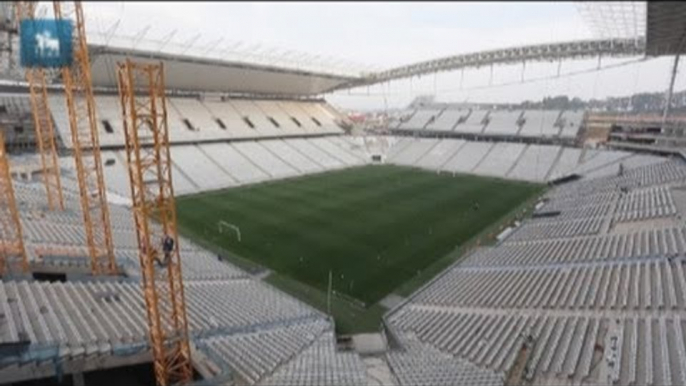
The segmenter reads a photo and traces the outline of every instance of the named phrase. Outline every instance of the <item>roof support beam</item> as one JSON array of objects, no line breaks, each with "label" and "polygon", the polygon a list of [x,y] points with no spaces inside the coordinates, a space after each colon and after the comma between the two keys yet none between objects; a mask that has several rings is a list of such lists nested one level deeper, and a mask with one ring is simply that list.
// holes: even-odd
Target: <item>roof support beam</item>
[{"label": "roof support beam", "polygon": [[104,34],[105,36],[105,45],[109,45],[109,43],[114,36],[114,35],[120,24],[121,20],[122,19],[119,19],[111,26],[106,30]]},{"label": "roof support beam", "polygon": [[223,42],[224,38],[223,37],[218,39],[214,42],[209,44],[207,49],[203,52],[203,55],[206,55],[212,51],[220,44]]},{"label": "roof support beam", "polygon": [[186,43],[184,45],[184,49],[179,53],[182,55],[190,49],[193,45],[201,36],[201,34],[197,34]]},{"label": "roof support beam", "polygon": [[380,83],[392,80],[407,78],[440,72],[457,70],[465,68],[477,68],[502,64],[512,64],[524,62],[551,61],[566,59],[581,59],[601,56],[616,57],[639,56],[645,55],[645,39],[610,39],[575,41],[559,43],[534,45],[456,55],[403,66],[371,74],[355,84],[345,85],[349,87],[357,87],[363,85]]},{"label": "roof support beam", "polygon": [[149,31],[151,29],[151,25],[148,25],[145,27],[136,34],[133,38],[133,47],[135,48],[138,44],[145,36]]},{"label": "roof support beam", "polygon": [[162,39],[161,44],[158,50],[158,52],[161,52],[164,47],[169,43],[176,33],[177,33],[178,29],[174,29],[172,32],[167,35]]},{"label": "roof support beam", "polygon": [[666,122],[668,117],[672,102],[673,91],[677,73],[679,62],[680,56],[681,55],[677,54],[674,59],[668,90],[666,91],[665,102],[661,123],[661,127],[664,132]]}]

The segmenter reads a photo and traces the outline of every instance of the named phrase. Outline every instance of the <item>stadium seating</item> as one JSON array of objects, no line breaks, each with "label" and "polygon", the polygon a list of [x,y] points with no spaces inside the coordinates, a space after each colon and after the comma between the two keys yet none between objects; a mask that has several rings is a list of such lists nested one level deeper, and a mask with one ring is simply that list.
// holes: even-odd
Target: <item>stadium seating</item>
[{"label": "stadium seating", "polygon": [[248,158],[244,156],[231,145],[226,143],[218,143],[214,144],[205,144],[198,147],[224,170],[229,173],[232,178],[241,183],[251,183],[261,181],[269,178],[269,174],[256,165]]},{"label": "stadium seating", "polygon": [[[125,151],[104,150],[101,155],[103,163],[105,183],[109,190],[125,197],[131,195],[128,170],[126,164],[126,155]],[[70,161],[69,168],[73,169],[73,160],[66,157],[61,160]]]},{"label": "stadium seating", "polygon": [[524,144],[502,142],[496,143],[482,161],[473,169],[473,173],[480,175],[490,176],[505,177],[511,168],[516,164],[526,147]]},{"label": "stadium seating", "polygon": [[282,130],[276,124],[269,120],[262,110],[251,100],[234,99],[226,103],[232,104],[233,108],[240,112],[242,117],[250,122],[254,126],[258,133],[264,136],[277,136],[282,134]]},{"label": "stadium seating", "polygon": [[[401,384],[435,383],[456,384],[458,375],[445,369],[464,366],[447,362],[460,360],[468,365],[461,373],[470,374],[469,366],[475,366],[478,372],[508,372],[519,359],[524,361],[523,377],[525,381],[546,384],[562,382],[629,384],[681,384],[686,373],[686,348],[681,314],[686,307],[686,267],[683,256],[686,251],[686,228],[677,217],[679,210],[672,190],[685,182],[686,164],[681,160],[640,160],[621,175],[586,178],[557,187],[546,194],[546,199],[536,212],[556,215],[528,218],[507,237],[494,246],[477,248],[464,260],[453,265],[385,316],[387,326],[406,351],[386,354]],[[597,152],[585,162],[616,162],[623,154],[607,155]],[[560,169],[568,168],[574,162],[566,161]],[[568,161],[581,155],[569,152]],[[418,356],[432,358],[421,362]]]},{"label": "stadium seating", "polygon": [[291,119],[291,117],[284,112],[279,104],[267,101],[255,101],[254,103],[259,110],[271,121],[275,122],[280,127],[278,127],[283,133],[298,134],[305,132],[303,128],[298,126],[295,121]]},{"label": "stadium seating", "polygon": [[255,128],[251,128],[243,119],[241,113],[234,108],[232,104],[226,102],[214,100],[203,100],[202,103],[207,109],[212,117],[219,125],[219,121],[224,125],[226,133],[226,138],[232,139],[241,138],[250,138],[259,137],[260,133]]},{"label": "stadium seating", "polygon": [[348,385],[360,385],[365,384],[366,380],[364,364],[356,353],[350,352],[337,352],[335,346],[335,339],[333,331],[329,330],[318,338],[313,344],[303,351],[293,360],[280,368],[264,381],[264,385],[312,386],[325,385],[329,386]]},{"label": "stadium seating", "polygon": [[[172,146],[171,151],[174,165],[172,170],[176,193],[182,195],[217,189],[278,178],[282,178],[340,168],[361,165],[370,161],[364,150],[343,138],[301,138],[238,142],[234,143],[208,143],[204,144]],[[125,162],[126,158],[125,152],[105,150],[103,154],[105,176],[107,185],[112,186],[112,190],[121,196],[128,197],[130,193],[128,182],[128,173]],[[69,168],[73,168],[69,158],[65,158],[64,163]]]},{"label": "stadium seating", "polygon": [[489,115],[489,111],[476,109],[477,110],[470,110],[470,111],[464,122],[458,122],[457,126],[454,129],[455,132],[470,133],[482,133],[484,128],[486,124],[485,118]]},{"label": "stadium seating", "polygon": [[488,153],[494,145],[488,142],[471,142],[471,141],[464,144],[459,150],[455,156],[454,156],[443,165],[443,170],[450,172],[469,173],[475,168]]},{"label": "stadium seating", "polygon": [[628,221],[637,221],[651,218],[675,216],[677,212],[670,190],[664,187],[657,187],[633,191],[621,196],[618,201],[613,221],[617,222]]},{"label": "stadium seating", "polygon": [[415,110],[409,111],[404,115],[409,117],[406,121],[400,122],[395,128],[399,130],[425,130],[451,132],[466,134],[481,134],[487,136],[497,136],[557,139],[575,139],[581,126],[584,115],[584,111],[552,110],[516,110],[494,109],[489,110],[477,108],[468,110],[456,107],[438,108],[429,106]]},{"label": "stadium seating", "polygon": [[[228,374],[251,384],[261,383],[271,376],[280,384],[363,384],[365,379],[364,366],[356,353],[336,353],[330,318],[252,277],[247,273],[207,252],[182,237],[179,245],[182,262],[190,333],[198,350],[218,368],[225,366],[230,370]],[[127,358],[130,363],[149,361],[150,352],[146,318],[139,277],[138,249],[130,210],[114,204],[109,204],[117,262],[130,277],[110,280],[91,280],[87,278],[62,283],[27,280],[0,280],[0,346],[22,345],[22,354],[7,353],[0,368],[0,378],[11,383],[35,377],[33,372],[17,371],[23,366],[29,366],[47,376],[54,374],[55,368],[50,364],[58,361],[69,370],[75,365],[82,371],[94,370],[97,363],[105,363],[113,357]],[[62,172],[66,210],[62,212],[43,212],[45,196],[41,183],[14,183],[31,264],[37,267],[51,267],[61,269],[88,268],[88,262],[76,185],[71,169]],[[33,248],[68,248],[84,256],[37,256]],[[183,146],[177,160],[189,157],[210,161],[194,146]],[[208,182],[196,173],[192,176],[202,183]],[[105,152],[106,157],[120,157],[113,152]]]},{"label": "stadium seating", "polygon": [[[297,136],[304,135],[341,134],[336,122],[337,118],[319,101],[297,101],[247,100],[238,99],[223,101],[209,99],[201,101],[194,98],[170,97],[167,100],[167,111],[170,141],[187,143],[248,138]],[[97,124],[101,146],[106,147],[124,147],[125,140],[119,96],[99,94],[95,96]],[[51,111],[57,130],[66,147],[72,148],[66,101],[64,95],[49,95]],[[9,107],[19,103],[28,103],[28,97],[9,98],[14,102],[6,102]]]},{"label": "stadium seating", "polygon": [[401,165],[413,165],[436,145],[440,141],[432,139],[425,139],[421,138],[414,141],[411,146],[406,147],[398,153],[388,158],[390,162]]},{"label": "stadium seating", "polygon": [[560,128],[557,123],[562,112],[557,110],[527,110],[523,115],[524,123],[518,135],[532,137],[554,137],[559,136]]},{"label": "stadium seating", "polygon": [[362,163],[359,158],[353,156],[348,153],[335,144],[330,141],[328,137],[323,137],[321,138],[315,138],[308,141],[310,143],[318,147],[339,161],[344,165],[358,165]]},{"label": "stadium seating", "polygon": [[557,163],[553,167],[549,174],[551,181],[556,179],[573,173],[575,169],[579,162],[579,160],[583,151],[577,148],[569,148],[565,147],[560,154]]},{"label": "stadium seating", "polygon": [[258,143],[253,141],[249,141],[245,142],[238,142],[231,145],[233,147],[240,153],[261,169],[265,171],[273,177],[278,178],[288,177],[297,174],[297,171]]},{"label": "stadium seating", "polygon": [[465,118],[469,111],[459,109],[457,110],[447,109],[442,111],[440,115],[432,122],[427,125],[426,128],[428,130],[443,131],[452,131],[455,126],[460,120]]},{"label": "stadium seating", "polygon": [[50,95],[48,99],[56,131],[64,144],[68,149],[73,147],[69,123],[69,117],[66,102],[66,98],[62,95]]},{"label": "stadium seating", "polygon": [[[360,149],[346,139],[333,137],[298,138],[232,142],[233,143],[203,143],[195,145],[176,145],[171,147],[173,163],[173,178],[176,193],[182,195],[275,179],[365,164],[370,161],[364,149]],[[118,194],[125,197],[130,196],[125,152],[105,150],[103,154],[106,183]],[[65,163],[70,169],[69,159],[65,159]]]},{"label": "stadium seating", "polygon": [[424,129],[426,125],[432,123],[440,113],[440,110],[433,109],[431,110],[421,110],[415,111],[407,121],[399,123],[398,129],[406,129],[413,130]]},{"label": "stadium seating", "polygon": [[13,116],[20,117],[22,116],[27,117],[32,117],[32,109],[31,105],[30,100],[27,95],[23,94],[5,94],[0,96],[0,106],[3,106],[3,113]]},{"label": "stadium seating", "polygon": [[179,195],[189,194],[199,192],[201,189],[200,185],[199,185],[191,179],[190,174],[184,171],[175,164],[174,163],[171,169],[175,193]]},{"label": "stadium seating", "polygon": [[182,124],[184,129],[179,131],[184,134],[184,138],[200,140],[209,140],[225,138],[226,136],[225,132],[213,118],[205,106],[198,99],[184,98],[168,98],[168,104],[167,109],[169,114],[170,109],[174,115],[168,115],[170,120],[173,117],[179,117],[172,122],[173,127]]},{"label": "stadium seating", "polygon": [[[367,148],[367,144],[364,138],[354,137],[344,136],[346,137],[336,136],[326,137],[327,140],[341,148],[345,152],[358,159],[356,162],[368,162],[370,158],[369,150]],[[374,138],[375,140],[380,138]]]},{"label": "stadium seating", "polygon": [[588,149],[583,152],[578,166],[574,169],[574,173],[581,174],[585,174],[610,164],[631,156],[631,153],[623,151],[616,151],[608,152],[600,150],[594,150]]},{"label": "stadium seating", "polygon": [[461,358],[450,355],[423,343],[411,334],[401,336],[404,351],[394,351],[387,354],[387,358],[390,366],[402,385],[484,385],[504,385],[504,374],[480,368]]},{"label": "stadium seating", "polygon": [[282,101],[278,103],[287,113],[296,118],[303,127],[307,129],[307,132],[322,133],[342,133],[338,127],[337,120],[341,120],[341,117],[336,115],[331,107],[325,103],[317,102],[312,103],[304,102]]},{"label": "stadium seating", "polygon": [[267,150],[276,155],[301,173],[311,173],[324,170],[322,166],[314,162],[282,140],[266,140],[259,142],[259,145],[264,146]]},{"label": "stadium seating", "polygon": [[534,181],[545,181],[561,150],[561,146],[541,145],[535,145],[533,144],[528,146],[515,166],[507,175],[508,178],[521,180]]},{"label": "stadium seating", "polygon": [[[276,103],[285,113],[289,115],[290,119],[296,126],[301,125],[298,127],[302,129],[307,133],[314,133],[323,132],[322,128],[313,120],[311,115],[309,115],[310,111],[306,111],[300,103],[292,101],[280,101]],[[318,114],[316,118],[322,118],[319,111],[317,111]]]},{"label": "stadium seating", "polygon": [[581,111],[564,111],[560,119],[561,124],[562,128],[560,132],[560,137],[569,138],[575,138],[577,135],[582,124],[585,112]]},{"label": "stadium seating", "polygon": [[[28,339],[35,348],[52,345],[59,350],[57,357],[88,355],[107,355],[118,346],[136,345],[147,346],[146,320],[139,283],[128,282],[81,282],[51,283],[22,281],[18,282],[0,282],[0,299],[4,312],[4,316],[12,327],[0,342],[7,344]],[[214,332],[219,333],[264,324],[274,320],[282,320],[316,314],[310,309],[292,301],[287,297],[249,279],[232,280],[190,281],[185,285],[191,334],[200,336]]]},{"label": "stadium seating", "polygon": [[312,143],[311,140],[299,139],[291,139],[288,143],[303,154],[307,155],[312,160],[323,168],[329,169],[342,167],[344,163],[333,155],[325,151],[320,147]]},{"label": "stadium seating", "polygon": [[467,143],[467,141],[461,140],[450,140],[446,139],[441,141],[415,163],[416,166],[428,169],[441,170],[442,166],[453,156],[458,152],[461,147]]},{"label": "stadium seating", "polygon": [[491,142],[469,141],[458,139],[446,139],[438,140],[426,138],[413,139],[404,137],[396,140],[387,153],[387,160],[392,163],[454,173],[465,173],[536,182],[552,181],[560,177],[576,173],[590,177],[609,176],[618,174],[620,163],[626,168],[633,168],[663,162],[665,158],[654,156],[640,155],[617,151],[582,149],[548,145],[542,145],[505,142]]},{"label": "stadium seating", "polygon": [[[521,345],[521,335],[530,335],[535,343],[524,376],[529,381],[536,377],[540,379],[587,379],[593,372],[592,366],[596,344],[601,336],[618,337],[617,352],[625,356],[614,363],[610,376],[610,382],[624,384],[680,384],[684,368],[681,363],[684,359],[683,328],[680,316],[665,318],[641,317],[626,317],[610,321],[601,317],[583,316],[560,316],[546,315],[535,317],[501,314],[443,312],[409,306],[395,322],[402,336],[417,336],[419,340],[443,352],[451,354],[456,358],[473,361],[481,370],[507,368],[514,362],[514,347]],[[412,366],[405,372],[412,372],[422,379],[431,379],[431,374],[422,374],[427,368],[422,366]],[[417,349],[409,345],[412,354]],[[406,384],[415,384],[405,380]],[[678,358],[676,362],[669,359]]]},{"label": "stadium seating", "polygon": [[254,384],[272,372],[278,367],[286,363],[294,356],[314,341],[328,327],[328,323],[320,319],[306,319],[281,329],[264,329],[249,333],[230,336],[217,336],[202,340],[197,344],[210,354],[210,358],[217,358],[218,366],[230,369],[236,372],[249,384]]},{"label": "stadium seating", "polygon": [[518,123],[519,119],[523,113],[522,111],[491,111],[488,117],[488,122],[485,127],[484,132],[485,134],[494,135],[501,135],[516,136],[520,129],[520,127]]},{"label": "stadium seating", "polygon": [[[444,275],[432,285],[431,289],[420,293],[415,299],[423,304],[447,307],[538,308],[555,309],[650,309],[659,310],[667,307],[673,309],[683,309],[686,305],[674,294],[683,292],[685,283],[674,279],[675,275],[680,278],[684,276],[681,263],[655,260],[651,261],[648,256],[644,261],[612,261],[581,265],[570,265],[564,269],[543,269],[539,267],[520,267],[516,269],[505,270],[494,268],[470,268],[454,269]],[[496,297],[486,288],[495,288],[501,294]],[[543,297],[537,288],[554,295]]]},{"label": "stadium seating", "polygon": [[[99,135],[100,142],[102,146],[116,146],[125,143],[125,132],[122,119],[122,111],[119,97],[114,95],[103,95],[98,98],[98,104],[96,105],[97,113],[96,117],[98,121]],[[67,102],[60,98],[60,105]],[[54,103],[51,103],[51,108],[55,108]],[[56,123],[58,120],[54,113]],[[67,125],[65,130],[70,130]],[[64,122],[60,120],[58,122]]]},{"label": "stadium seating", "polygon": [[170,150],[173,164],[181,171],[201,190],[211,190],[229,187],[235,185],[235,181],[225,172],[209,158],[199,150],[199,148],[193,145],[187,145],[185,146],[173,146]]}]

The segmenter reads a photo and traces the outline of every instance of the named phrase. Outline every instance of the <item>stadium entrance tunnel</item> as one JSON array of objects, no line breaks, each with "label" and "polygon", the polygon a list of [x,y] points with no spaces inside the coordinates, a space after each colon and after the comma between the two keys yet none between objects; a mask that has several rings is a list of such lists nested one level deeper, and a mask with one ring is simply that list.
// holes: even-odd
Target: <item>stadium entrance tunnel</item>
[{"label": "stadium entrance tunnel", "polygon": [[102,277],[96,277],[92,275],[89,264],[85,260],[79,264],[68,266],[58,263],[65,258],[60,259],[45,259],[41,262],[39,261],[30,263],[30,275],[34,280],[48,282],[62,282],[75,281],[87,279],[104,280],[117,280],[130,277],[129,270],[124,267],[118,266],[118,275],[113,275]]},{"label": "stadium entrance tunnel", "polygon": [[75,386],[82,385],[117,386],[121,385],[134,386],[146,386],[155,384],[153,366],[151,362],[134,365],[93,371],[81,373],[67,374],[59,375],[15,383],[11,384],[14,386]]},{"label": "stadium entrance tunnel", "polygon": [[562,212],[558,210],[559,211],[546,211],[536,212],[532,213],[531,217],[534,218],[546,218],[559,216]]},{"label": "stadium entrance tunnel", "polygon": [[[151,362],[142,363],[78,373],[63,374],[20,382],[12,383],[12,386],[118,386],[122,385],[131,386],[148,386],[156,384],[153,363]],[[194,382],[202,383],[202,378],[198,373],[194,371]]]},{"label": "stadium entrance tunnel", "polygon": [[34,280],[38,281],[51,282],[67,282],[67,274],[59,272],[33,272],[32,275]]},{"label": "stadium entrance tunnel", "polygon": [[582,178],[582,176],[578,174],[571,174],[569,175],[563,176],[553,180],[549,182],[549,185],[554,186],[556,186],[576,181]]}]

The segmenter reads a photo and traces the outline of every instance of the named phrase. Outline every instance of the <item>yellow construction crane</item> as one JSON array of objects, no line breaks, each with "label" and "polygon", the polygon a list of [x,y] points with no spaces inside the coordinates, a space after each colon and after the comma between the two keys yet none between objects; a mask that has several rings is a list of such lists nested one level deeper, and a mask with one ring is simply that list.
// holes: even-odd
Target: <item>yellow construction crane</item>
[{"label": "yellow construction crane", "polygon": [[90,258],[92,275],[116,274],[117,272],[103,171],[97,125],[95,103],[93,95],[88,47],[86,41],[84,19],[81,1],[65,2],[53,1],[55,20],[73,20],[73,62],[71,66],[61,68],[64,85],[78,182],[88,250]]},{"label": "yellow construction crane", "polygon": [[[26,68],[25,75],[29,88],[37,146],[41,158],[43,182],[45,186],[48,202],[48,209],[53,210],[64,210],[64,206],[59,165],[53,124],[49,108],[45,72],[43,68]],[[23,1],[14,3],[16,12],[16,18],[18,31],[23,20],[34,18],[36,2]]]},{"label": "yellow construction crane", "polygon": [[[139,64],[128,60],[118,64],[117,77],[126,139],[127,167],[129,172],[132,201],[142,274],[142,283],[146,305],[155,372],[157,383],[162,386],[190,382],[193,376],[179,250],[174,192],[172,182],[172,164],[170,156],[163,64]],[[152,221],[154,216],[158,223]]]},{"label": "yellow construction crane", "polygon": [[29,265],[24,245],[21,224],[15,198],[10,171],[8,156],[6,150],[4,136],[0,130],[0,276],[15,273],[29,273]]}]

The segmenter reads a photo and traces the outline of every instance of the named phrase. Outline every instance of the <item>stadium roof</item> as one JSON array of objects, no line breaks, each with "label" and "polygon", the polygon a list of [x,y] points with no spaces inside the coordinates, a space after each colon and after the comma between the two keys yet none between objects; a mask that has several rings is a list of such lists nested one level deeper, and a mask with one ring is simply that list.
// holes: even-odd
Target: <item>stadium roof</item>
[{"label": "stadium roof", "polygon": [[603,39],[645,39],[645,54],[649,56],[659,56],[680,54],[686,52],[686,3],[680,2],[610,1],[585,1],[576,3],[580,13],[596,38]]},{"label": "stadium roof", "polygon": [[95,87],[116,87],[116,64],[128,58],[141,62],[163,62],[165,66],[165,77],[166,87],[171,90],[237,93],[249,94],[302,96],[322,94],[343,84],[358,80],[355,76],[333,74],[299,69],[291,69],[275,65],[258,64],[197,56],[127,48],[91,44],[92,81]]},{"label": "stadium roof", "polygon": [[645,38],[646,24],[646,2],[636,1],[585,1],[581,2],[577,2],[577,7],[580,14],[590,29],[593,35],[597,39],[636,39]]},{"label": "stadium roof", "polygon": [[[158,41],[94,33],[89,36],[91,50],[92,80],[96,88],[116,88],[115,65],[128,57],[141,62],[164,62],[167,88],[174,91],[207,92],[269,96],[313,96],[339,90],[442,71],[448,71],[466,67],[542,59],[559,59],[598,54],[609,55],[645,54],[650,56],[669,55],[684,52],[686,45],[686,24],[682,22],[686,12],[686,3],[674,2],[579,2],[579,9],[596,36],[596,40],[529,46],[459,55],[431,60],[390,69],[351,67],[349,61],[321,61],[322,57],[305,55],[291,51],[270,56],[275,50],[261,51],[253,49],[241,53],[249,56],[236,56],[238,50],[222,49],[218,41],[209,45],[192,44],[195,40],[182,44],[163,39]],[[580,52],[577,47],[585,47]]]},{"label": "stadium roof", "polygon": [[596,57],[600,55],[613,57],[642,56],[645,49],[643,39],[600,39],[596,40],[584,40],[513,47],[502,49],[482,51],[462,54],[415,63],[369,74],[352,86],[379,83],[387,81],[425,75],[443,71],[451,71],[464,68],[478,68],[490,65],[541,61],[548,62],[565,59],[579,59],[591,57]]},{"label": "stadium roof", "polygon": [[686,3],[682,2],[649,2],[647,10],[646,45],[646,53],[653,56],[664,55],[673,55],[686,53],[686,13]]},{"label": "stadium roof", "polygon": [[234,93],[282,96],[299,96],[316,95],[338,90],[385,82],[392,80],[463,68],[476,68],[493,64],[519,63],[523,61],[545,61],[591,57],[600,55],[617,57],[642,55],[645,51],[645,39],[614,39],[586,40],[516,47],[471,53],[436,59],[390,69],[354,75],[322,72],[273,64],[253,63],[247,61],[219,59],[196,55],[189,55],[91,44],[92,79],[95,87],[116,87],[115,67],[117,63],[129,58],[140,62],[151,61],[163,61],[165,65],[165,79],[167,88],[171,90]]}]

